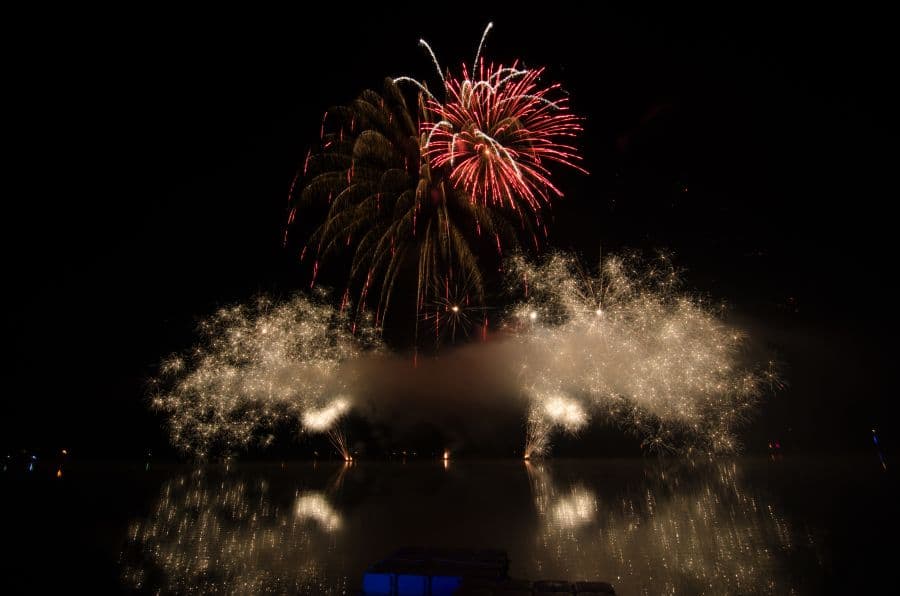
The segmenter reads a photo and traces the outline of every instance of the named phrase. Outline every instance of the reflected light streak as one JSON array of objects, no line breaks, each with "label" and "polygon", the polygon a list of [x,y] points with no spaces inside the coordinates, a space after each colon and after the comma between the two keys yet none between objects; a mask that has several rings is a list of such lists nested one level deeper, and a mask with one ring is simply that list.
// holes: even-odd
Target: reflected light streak
[{"label": "reflected light streak", "polygon": [[767,501],[764,495],[746,491],[738,467],[731,462],[697,466],[688,464],[668,470],[662,465],[647,470],[644,480],[604,502],[580,478],[567,482],[556,482],[550,464],[525,462],[539,524],[532,564],[536,569],[563,568],[571,570],[604,569],[622,594],[726,593],[763,593],[782,594],[795,592],[797,578],[791,578],[790,557],[801,543],[816,550],[818,541],[808,532],[791,526],[775,504]]}]

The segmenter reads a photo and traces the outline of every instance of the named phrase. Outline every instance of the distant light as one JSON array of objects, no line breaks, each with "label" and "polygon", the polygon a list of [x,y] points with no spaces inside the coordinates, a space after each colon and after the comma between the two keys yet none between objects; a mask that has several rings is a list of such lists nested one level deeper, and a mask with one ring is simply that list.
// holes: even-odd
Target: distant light
[{"label": "distant light", "polygon": [[536,311],[531,311],[529,314],[529,318],[533,321],[537,319],[537,315],[538,316]]},{"label": "distant light", "polygon": [[63,474],[62,475],[62,470],[61,468],[57,470],[56,476],[57,478],[61,478]]},{"label": "distant light", "polygon": [[450,456],[450,454],[449,450],[444,450],[443,455],[443,459],[445,460],[449,460]]},{"label": "distant light", "polygon": [[459,312],[459,306],[457,305],[453,305],[451,308],[452,312],[457,313]]},{"label": "distant light", "polygon": [[66,449],[62,449],[62,455],[68,455],[68,453]]},{"label": "distant light", "polygon": [[598,307],[595,312],[597,316],[602,316],[603,312],[601,308],[599,307]]}]

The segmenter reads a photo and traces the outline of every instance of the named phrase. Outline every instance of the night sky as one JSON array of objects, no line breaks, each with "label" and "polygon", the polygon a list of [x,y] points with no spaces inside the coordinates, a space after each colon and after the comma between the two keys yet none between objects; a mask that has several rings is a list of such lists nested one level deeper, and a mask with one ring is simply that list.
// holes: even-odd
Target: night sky
[{"label": "night sky", "polygon": [[566,173],[558,181],[567,196],[555,206],[550,244],[595,259],[599,248],[669,248],[685,272],[687,287],[730,304],[730,317],[780,358],[789,387],[768,401],[745,435],[748,452],[760,452],[771,437],[798,451],[868,450],[873,424],[890,445],[896,424],[888,415],[895,347],[894,185],[886,179],[896,165],[896,93],[892,87],[896,39],[885,15],[769,10],[735,14],[661,12],[578,14],[577,6],[553,1],[542,11],[477,7],[431,14],[422,4],[363,9],[342,6],[325,20],[297,12],[142,10],[17,15],[10,18],[5,77],[4,331],[8,340],[2,424],[4,448],[69,446],[85,453],[130,457],[166,445],[160,419],[146,408],[146,384],[162,357],[191,346],[195,321],[217,307],[264,292],[284,297],[308,285],[308,272],[281,245],[288,186],[307,149],[317,141],[322,112],[393,75],[430,76],[433,67],[416,41],[426,37],[447,67],[471,58],[486,22],[496,24],[484,52],[492,59],[546,66],[571,94],[572,109],[585,116],[584,153],[590,176]]}]

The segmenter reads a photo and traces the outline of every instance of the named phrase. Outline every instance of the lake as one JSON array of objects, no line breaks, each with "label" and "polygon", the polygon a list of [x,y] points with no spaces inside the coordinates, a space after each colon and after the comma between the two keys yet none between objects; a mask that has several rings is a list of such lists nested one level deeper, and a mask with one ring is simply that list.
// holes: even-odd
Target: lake
[{"label": "lake", "polygon": [[351,594],[360,587],[364,569],[403,546],[498,548],[509,553],[511,576],[526,579],[602,580],[613,583],[618,594],[813,594],[874,585],[887,571],[886,520],[895,514],[888,473],[875,458],[838,459],[787,458],[690,461],[657,459],[504,461],[422,460],[379,462],[232,462],[225,464],[68,463],[58,478],[53,464],[30,472],[14,467],[3,473],[3,487],[14,535],[15,553],[7,556],[6,582],[21,581],[30,588],[92,586],[95,591]]}]

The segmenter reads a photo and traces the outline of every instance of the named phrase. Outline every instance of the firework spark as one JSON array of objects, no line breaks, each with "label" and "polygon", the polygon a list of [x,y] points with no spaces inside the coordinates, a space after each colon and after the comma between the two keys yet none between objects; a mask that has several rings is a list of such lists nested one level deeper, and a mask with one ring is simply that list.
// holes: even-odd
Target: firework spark
[{"label": "firework spark", "polygon": [[647,450],[730,452],[738,447],[734,431],[752,410],[766,383],[776,380],[771,370],[744,363],[746,338],[701,301],[678,291],[678,275],[665,256],[647,266],[634,256],[605,258],[600,273],[594,277],[581,270],[573,257],[555,253],[538,266],[516,258],[511,267],[513,284],[521,287],[523,278],[529,281],[528,297],[514,308],[508,325],[514,332],[523,390],[531,401],[525,453],[527,458],[547,450],[551,433],[557,429],[574,432],[586,423],[588,409],[598,411],[601,419],[615,422],[638,434]]},{"label": "firework spark", "polygon": [[327,429],[327,434],[330,442],[335,449],[341,456],[345,462],[352,462],[352,455],[348,445],[346,434],[340,427],[335,426]]},{"label": "firework spark", "polygon": [[183,449],[202,455],[244,447],[258,440],[262,432],[284,423],[301,425],[310,432],[327,432],[350,408],[348,390],[353,378],[341,367],[367,350],[378,348],[379,342],[370,326],[357,326],[355,335],[350,332],[348,318],[328,305],[324,296],[317,300],[299,296],[279,306],[261,298],[254,306],[236,306],[222,309],[200,325],[202,341],[187,357],[173,357],[163,365],[163,375],[153,383],[157,392],[152,405],[168,415],[173,443]]}]

